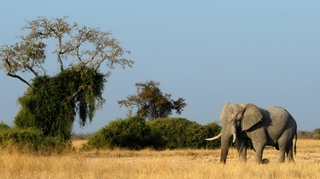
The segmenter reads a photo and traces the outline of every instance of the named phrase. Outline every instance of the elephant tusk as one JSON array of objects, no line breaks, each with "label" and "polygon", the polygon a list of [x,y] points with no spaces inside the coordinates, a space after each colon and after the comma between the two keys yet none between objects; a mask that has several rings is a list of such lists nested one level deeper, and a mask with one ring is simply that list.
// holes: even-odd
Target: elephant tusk
[{"label": "elephant tusk", "polygon": [[232,143],[234,143],[236,139],[236,133],[233,133],[233,139]]},{"label": "elephant tusk", "polygon": [[209,141],[219,139],[221,137],[222,133],[218,134],[217,136],[210,138],[206,138],[205,140]]}]

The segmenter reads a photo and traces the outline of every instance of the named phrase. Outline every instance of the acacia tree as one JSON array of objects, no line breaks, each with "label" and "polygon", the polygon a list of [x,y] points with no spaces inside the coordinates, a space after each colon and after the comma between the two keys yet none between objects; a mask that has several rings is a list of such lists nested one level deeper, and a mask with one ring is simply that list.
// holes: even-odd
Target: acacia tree
[{"label": "acacia tree", "polygon": [[135,85],[137,88],[137,95],[129,95],[126,100],[117,101],[121,108],[123,105],[129,109],[129,115],[131,115],[134,107],[138,107],[137,114],[138,115],[145,118],[149,120],[152,120],[156,118],[163,118],[167,117],[172,114],[172,112],[174,109],[179,116],[187,104],[185,103],[185,99],[179,97],[178,100],[174,100],[170,99],[172,94],[162,93],[159,87],[161,83],[152,81],[148,81],[144,83],[136,83]]},{"label": "acacia tree", "polygon": [[[28,89],[24,95],[17,100],[22,106],[15,119],[15,125],[19,127],[35,127],[43,131],[46,136],[57,136],[65,140],[70,140],[72,125],[78,112],[80,126],[85,126],[87,122],[92,120],[96,110],[100,108],[104,102],[102,95],[104,89],[104,85],[111,74],[111,70],[118,64],[123,68],[132,66],[134,62],[122,56],[130,51],[124,50],[116,39],[110,37],[111,33],[102,31],[98,28],[91,28],[84,26],[80,27],[77,23],[70,24],[66,22],[67,17],[57,18],[50,20],[44,17],[38,17],[37,19],[29,22],[22,28],[28,31],[27,35],[19,36],[20,42],[13,45],[3,45],[0,49],[0,69],[4,70],[7,76],[18,79],[27,85]],[[44,67],[45,63],[49,61],[47,58],[46,49],[53,41],[57,43],[54,52],[60,70],[51,76],[47,75]],[[22,76],[23,73],[31,73],[34,77],[29,80]],[[99,70],[104,63],[108,69],[104,71]]]}]

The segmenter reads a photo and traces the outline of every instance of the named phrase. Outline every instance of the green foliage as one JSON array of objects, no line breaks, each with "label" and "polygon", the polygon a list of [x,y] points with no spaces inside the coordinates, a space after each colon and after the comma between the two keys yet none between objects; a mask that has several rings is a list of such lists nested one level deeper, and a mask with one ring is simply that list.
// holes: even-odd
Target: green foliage
[{"label": "green foliage", "polygon": [[203,126],[195,122],[189,121],[184,118],[163,118],[165,119],[160,118],[150,122],[149,121],[149,125],[159,129],[166,142],[165,148],[171,149],[182,148],[191,148],[195,149],[204,148],[216,148],[220,146],[220,140],[214,141],[210,141],[210,142],[203,140],[208,137],[219,133],[221,129],[221,127],[215,123],[211,123],[207,125]]},{"label": "green foliage", "polygon": [[117,101],[120,107],[124,105],[125,107],[129,108],[129,115],[131,115],[133,107],[138,107],[137,115],[145,118],[149,120],[152,120],[156,118],[163,118],[167,117],[172,114],[172,111],[175,110],[177,114],[181,114],[181,113],[186,105],[185,100],[186,99],[180,98],[176,101],[171,99],[170,100],[171,94],[163,94],[159,87],[160,83],[152,81],[150,81],[143,83],[136,83],[137,91],[138,95],[129,95],[126,100]]},{"label": "green foliage", "polygon": [[191,148],[195,149],[204,148],[216,148],[220,146],[220,141],[205,141],[204,139],[219,133],[221,129],[221,127],[215,123],[211,123],[207,125],[203,126],[183,118],[171,118],[157,119],[146,123],[143,118],[136,116],[125,119],[120,119],[110,122],[108,125],[101,129],[90,137],[87,144],[82,148],[85,150],[90,150],[95,148],[100,149],[113,148],[117,147],[118,148],[134,149],[134,150],[146,148],[152,148],[157,150],[166,149]]},{"label": "green foliage", "polygon": [[0,146],[8,150],[13,150],[13,149],[19,152],[20,153],[35,153],[33,152],[47,154],[52,152],[53,151],[60,153],[66,149],[67,149],[67,144],[63,141],[60,139],[56,137],[46,137],[44,136],[42,131],[34,128],[7,128],[8,127],[2,128],[5,125],[1,125],[0,136]]},{"label": "green foliage", "polygon": [[[203,135],[205,138],[209,138],[217,135],[220,133],[222,128],[217,123],[213,122],[211,123],[209,123],[203,126],[202,127],[203,131]],[[221,145],[221,140],[217,140],[213,141],[205,141],[205,144],[204,144],[206,148],[219,148]]]},{"label": "green foliage", "polygon": [[63,71],[57,75],[52,77],[46,76],[41,76],[37,77],[33,80],[32,87],[28,89],[24,96],[20,97],[18,100],[22,107],[15,118],[14,122],[16,127],[25,128],[33,127],[43,131],[44,136],[57,137],[63,140],[69,140],[71,136],[73,122],[74,122],[76,114],[78,113],[80,126],[85,126],[87,120],[91,121],[96,111],[104,102],[102,95],[105,79],[103,74],[97,72],[90,68],[82,67],[84,68],[70,68]]},{"label": "green foliage", "polygon": [[5,130],[11,129],[10,128],[10,126],[6,124],[2,121],[0,123],[0,131]]},{"label": "green foliage", "polygon": [[187,138],[186,133],[186,131],[189,125],[193,124],[193,122],[186,120],[188,119],[180,118],[159,118],[150,122],[149,125],[159,129],[160,130],[162,135],[165,139],[166,143],[166,148],[172,149],[177,148],[182,148],[186,147]]},{"label": "green foliage", "polygon": [[27,143],[33,145],[37,146],[40,141],[42,140],[43,136],[42,137],[43,133],[39,130],[30,128],[23,129],[17,128],[12,128],[14,129],[1,130],[0,133],[0,140],[3,145],[7,142],[10,141],[14,143],[27,144]]},{"label": "green foliage", "polygon": [[134,116],[126,119],[120,119],[110,122],[108,125],[101,129],[90,137],[87,144],[83,148],[87,150],[94,148],[102,149],[107,148],[123,148],[137,150],[142,149],[147,147],[151,147],[157,149],[161,147],[163,140],[160,135],[149,126],[146,124],[145,119],[138,116]]}]

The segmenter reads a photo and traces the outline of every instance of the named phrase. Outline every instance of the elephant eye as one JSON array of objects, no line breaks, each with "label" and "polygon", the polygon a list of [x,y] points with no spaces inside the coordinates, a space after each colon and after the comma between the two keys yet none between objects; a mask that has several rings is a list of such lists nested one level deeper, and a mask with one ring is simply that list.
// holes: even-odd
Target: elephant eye
[{"label": "elephant eye", "polygon": [[231,119],[230,124],[236,124],[237,122],[237,120],[235,119],[233,120],[232,121]]}]

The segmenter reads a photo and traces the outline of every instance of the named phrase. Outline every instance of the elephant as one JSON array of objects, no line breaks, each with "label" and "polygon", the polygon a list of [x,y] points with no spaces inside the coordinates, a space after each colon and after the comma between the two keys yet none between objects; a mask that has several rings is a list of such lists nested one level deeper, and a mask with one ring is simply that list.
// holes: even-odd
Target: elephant
[{"label": "elephant", "polygon": [[[205,139],[206,140],[215,140],[221,138],[221,147],[220,162],[225,164],[227,158],[231,137],[233,136],[232,142],[236,142],[240,160],[246,162],[247,160],[247,154],[248,142],[251,140],[253,148],[255,152],[255,161],[260,164],[270,162],[266,159],[262,159],[263,151],[266,145],[275,147],[279,152],[279,162],[284,162],[286,153],[287,160],[294,162],[293,153],[296,154],[297,132],[297,123],[287,110],[278,106],[273,106],[265,109],[257,107],[257,106],[251,103],[233,104],[226,102],[220,116],[222,127],[220,134],[214,137]],[[292,143],[294,138],[294,144]]]}]

